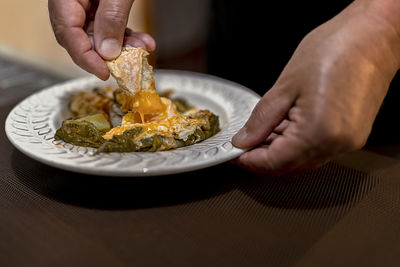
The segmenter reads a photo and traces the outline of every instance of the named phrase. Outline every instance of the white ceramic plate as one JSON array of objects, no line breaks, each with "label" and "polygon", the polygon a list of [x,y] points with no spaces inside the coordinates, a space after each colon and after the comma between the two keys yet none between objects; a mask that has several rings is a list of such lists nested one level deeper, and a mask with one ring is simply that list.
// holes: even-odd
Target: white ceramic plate
[{"label": "white ceramic plate", "polygon": [[255,93],[244,87],[235,83],[212,76],[183,71],[163,70],[158,70],[155,74],[156,87],[159,93],[172,88],[175,92],[173,97],[178,96],[184,98],[191,104],[202,109],[208,109],[219,116],[221,131],[205,141],[189,146],[168,151],[153,152],[113,153],[93,155],[94,149],[77,146],[60,141],[55,141],[53,137],[56,130],[60,127],[62,120],[68,118],[68,101],[71,95],[77,92],[107,85],[117,86],[112,78],[105,82],[93,77],[87,77],[70,81],[44,89],[22,101],[8,115],[5,126],[6,134],[14,146],[24,154],[45,164],[67,170],[89,174],[109,176],[144,176],[163,175],[190,171],[215,165],[233,159],[245,151],[232,146],[231,139],[236,132],[243,126],[260,97]]}]

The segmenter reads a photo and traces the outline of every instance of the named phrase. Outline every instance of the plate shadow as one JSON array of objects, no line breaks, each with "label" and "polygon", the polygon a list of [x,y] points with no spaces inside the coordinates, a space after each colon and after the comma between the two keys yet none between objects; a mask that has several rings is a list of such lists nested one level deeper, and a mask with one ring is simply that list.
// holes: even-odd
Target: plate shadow
[{"label": "plate shadow", "polygon": [[12,155],[12,170],[19,181],[24,185],[35,192],[51,199],[68,204],[89,208],[100,209],[135,209],[175,205],[211,198],[228,192],[237,186],[239,177],[218,175],[224,173],[235,173],[236,166],[227,163],[197,171],[173,175],[150,177],[111,177],[88,175],[70,172],[48,166],[31,159],[14,149]]}]

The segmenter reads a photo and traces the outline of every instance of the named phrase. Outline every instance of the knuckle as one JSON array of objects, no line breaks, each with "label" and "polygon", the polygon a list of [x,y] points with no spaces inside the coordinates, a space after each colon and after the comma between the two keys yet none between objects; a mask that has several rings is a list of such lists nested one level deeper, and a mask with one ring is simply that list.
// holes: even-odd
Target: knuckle
[{"label": "knuckle", "polygon": [[82,61],[81,57],[77,56],[73,53],[70,51],[68,51],[69,54],[73,62],[77,65],[83,68],[84,68],[83,59]]},{"label": "knuckle", "polygon": [[315,140],[320,144],[326,146],[333,147],[339,150],[344,151],[356,150],[364,146],[366,142],[366,138],[359,137],[359,135],[352,131],[347,130],[337,126],[333,123],[325,122],[320,124],[317,128],[318,128],[318,133],[316,134],[317,138]]},{"label": "knuckle", "polygon": [[83,56],[72,48],[66,48],[67,51],[73,62],[77,65],[84,69],[85,69],[85,57]]},{"label": "knuckle", "polygon": [[65,27],[61,25],[54,25],[53,23],[53,30],[57,43],[61,45],[62,46],[64,46],[65,34]]},{"label": "knuckle", "polygon": [[318,126],[312,127],[317,131],[314,137],[315,137],[315,141],[319,144],[331,145],[335,145],[341,142],[343,137],[343,134],[340,129],[341,128],[335,127],[335,125],[328,122],[323,122],[316,125]]},{"label": "knuckle", "polygon": [[125,27],[126,21],[127,19],[124,13],[117,8],[115,7],[111,7],[113,8],[109,8],[105,9],[102,15],[102,18],[106,23],[114,25],[118,27]]}]

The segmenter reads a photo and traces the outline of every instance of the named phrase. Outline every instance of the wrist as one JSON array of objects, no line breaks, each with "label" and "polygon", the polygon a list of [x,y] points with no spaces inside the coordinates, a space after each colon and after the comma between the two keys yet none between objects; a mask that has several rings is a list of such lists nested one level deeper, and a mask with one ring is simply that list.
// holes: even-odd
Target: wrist
[{"label": "wrist", "polygon": [[382,68],[387,71],[389,75],[393,76],[400,69],[400,1],[396,0],[356,0],[349,8],[350,15],[353,15],[358,18],[363,25],[361,29],[365,34],[370,35],[369,42],[370,40],[371,54],[378,67]]}]

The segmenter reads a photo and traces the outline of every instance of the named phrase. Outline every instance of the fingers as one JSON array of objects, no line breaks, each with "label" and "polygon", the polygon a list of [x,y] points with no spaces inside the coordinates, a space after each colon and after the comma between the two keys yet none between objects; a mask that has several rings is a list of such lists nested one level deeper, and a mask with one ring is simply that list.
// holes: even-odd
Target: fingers
[{"label": "fingers", "polygon": [[[49,0],[49,11],[51,23],[57,40],[67,51],[75,63],[85,70],[97,76],[101,79],[106,80],[109,76],[109,71],[102,58],[110,59],[118,56],[120,52],[122,43],[131,45],[137,47],[142,47],[149,51],[153,51],[156,45],[154,40],[149,34],[134,32],[130,29],[126,29],[126,25],[133,0],[129,1],[93,0],[73,0],[69,1],[59,0]],[[113,42],[106,41],[106,45],[100,50],[101,40],[116,40],[117,46],[113,48]],[[94,49],[95,45],[99,49],[98,54]]]},{"label": "fingers", "polygon": [[271,133],[285,118],[294,101],[295,97],[288,94],[284,95],[278,89],[273,87],[270,91],[268,91],[258,103],[254,109],[249,119],[241,130],[233,137],[232,142],[236,147],[243,148],[248,148],[263,142]]},{"label": "fingers", "polygon": [[107,67],[103,60],[92,48],[92,44],[90,40],[88,35],[84,32],[82,28],[73,27],[75,28],[66,28],[64,34],[69,37],[63,42],[64,46],[68,52],[75,63],[82,68],[90,73],[91,73],[103,80],[107,80],[109,76],[109,72]]},{"label": "fingers", "polygon": [[96,50],[104,59],[109,60],[113,59],[119,55],[124,39],[124,35],[126,27],[128,21],[129,13],[133,3],[133,0],[100,0],[98,8],[95,16],[94,29],[94,41]]},{"label": "fingers", "polygon": [[280,135],[273,132],[274,133],[272,133],[266,138],[265,143],[268,145],[270,145],[276,138],[280,136]]},{"label": "fingers", "polygon": [[130,45],[136,47],[141,47],[147,50],[148,51],[154,51],[156,47],[156,43],[154,39],[148,34],[141,32],[135,32],[128,28],[127,27],[125,34],[124,45]]},{"label": "fingers", "polygon": [[83,0],[67,1],[59,0],[49,0],[49,11],[51,24],[57,40],[61,46],[65,48],[75,63],[85,70],[95,75],[104,80],[108,78],[109,74],[107,67],[100,56],[96,52],[92,50],[92,44],[88,36],[84,31],[83,28],[85,24],[86,17],[86,13],[89,9],[89,0]]},{"label": "fingers", "polygon": [[282,121],[273,131],[274,133],[278,134],[282,134],[284,131],[289,125],[290,121],[286,119]]},{"label": "fingers", "polygon": [[281,136],[285,129],[289,126],[290,122],[290,121],[286,119],[282,121],[273,131],[266,139],[265,142],[267,145],[271,144],[277,137]]},{"label": "fingers", "polygon": [[242,167],[250,171],[260,173],[281,174],[293,171],[304,165],[305,162],[310,162],[314,155],[310,152],[309,147],[295,136],[296,130],[293,130],[296,126],[289,126],[282,136],[278,136],[274,139],[269,147],[262,147],[251,150],[241,155],[235,162]]}]

